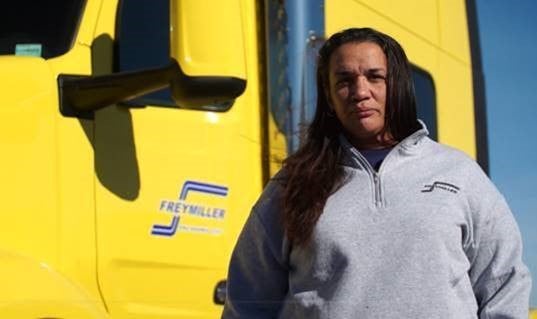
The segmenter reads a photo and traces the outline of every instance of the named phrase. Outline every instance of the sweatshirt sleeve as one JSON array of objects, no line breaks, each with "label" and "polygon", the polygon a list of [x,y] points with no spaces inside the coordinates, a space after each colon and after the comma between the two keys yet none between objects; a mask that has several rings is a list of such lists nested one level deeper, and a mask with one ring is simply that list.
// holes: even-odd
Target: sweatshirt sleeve
[{"label": "sweatshirt sleeve", "polygon": [[479,212],[484,216],[481,221],[474,225],[474,243],[466,250],[471,262],[470,277],[479,308],[479,319],[517,319],[528,318],[529,304],[529,296],[531,285],[531,278],[528,270],[522,261],[522,245],[520,233],[514,218],[504,198],[498,193],[495,201],[486,212]]},{"label": "sweatshirt sleeve", "polygon": [[288,273],[283,234],[276,217],[266,225],[262,222],[262,218],[254,208],[247,221],[240,235],[232,255],[228,272],[227,287],[227,295],[222,318],[226,319],[235,318],[250,318],[254,319],[277,318],[288,290]]}]

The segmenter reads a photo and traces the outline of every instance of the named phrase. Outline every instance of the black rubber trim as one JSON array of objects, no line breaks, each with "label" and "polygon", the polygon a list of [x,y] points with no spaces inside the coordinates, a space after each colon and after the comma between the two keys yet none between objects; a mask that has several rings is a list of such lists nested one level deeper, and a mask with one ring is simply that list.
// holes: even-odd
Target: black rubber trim
[{"label": "black rubber trim", "polygon": [[477,11],[475,0],[466,0],[466,5],[468,28],[470,41],[472,72],[473,81],[474,105],[477,152],[477,161],[485,172],[489,175],[489,157],[488,142],[487,119],[486,94],[485,81],[483,70]]}]

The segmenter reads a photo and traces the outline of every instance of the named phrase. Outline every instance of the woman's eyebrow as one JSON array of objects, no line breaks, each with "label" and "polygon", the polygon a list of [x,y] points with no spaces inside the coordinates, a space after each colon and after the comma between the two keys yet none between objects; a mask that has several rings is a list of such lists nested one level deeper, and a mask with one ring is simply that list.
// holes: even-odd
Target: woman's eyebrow
[{"label": "woman's eyebrow", "polygon": [[370,68],[372,69],[367,69],[365,73],[386,73],[387,71],[383,68]]},{"label": "woman's eyebrow", "polygon": [[341,70],[337,70],[335,71],[335,75],[338,76],[343,77],[356,74],[357,73],[351,70],[347,70],[343,69]]},{"label": "woman's eyebrow", "polygon": [[[334,72],[335,76],[345,76],[354,75],[358,72],[353,71],[355,70],[343,69],[339,69]],[[364,74],[376,74],[374,73],[384,74],[388,72],[383,68],[370,68],[365,70]]]}]

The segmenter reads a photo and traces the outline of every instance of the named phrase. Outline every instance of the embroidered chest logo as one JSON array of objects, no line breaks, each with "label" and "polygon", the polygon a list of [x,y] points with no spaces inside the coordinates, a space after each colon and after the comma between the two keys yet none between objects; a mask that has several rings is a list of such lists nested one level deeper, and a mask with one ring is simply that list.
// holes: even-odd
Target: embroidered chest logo
[{"label": "embroidered chest logo", "polygon": [[420,191],[423,193],[427,193],[432,192],[436,189],[438,189],[457,194],[460,190],[461,189],[457,186],[449,183],[437,181],[436,180],[433,184],[425,185],[424,184],[424,188]]}]

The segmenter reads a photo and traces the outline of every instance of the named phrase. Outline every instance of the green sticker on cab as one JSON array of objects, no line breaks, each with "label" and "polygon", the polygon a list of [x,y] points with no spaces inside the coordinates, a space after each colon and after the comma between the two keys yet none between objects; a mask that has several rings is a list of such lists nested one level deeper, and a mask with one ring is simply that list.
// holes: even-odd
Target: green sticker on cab
[{"label": "green sticker on cab", "polygon": [[34,56],[41,57],[42,51],[42,45],[40,44],[17,44],[15,50],[15,55],[20,56]]}]

